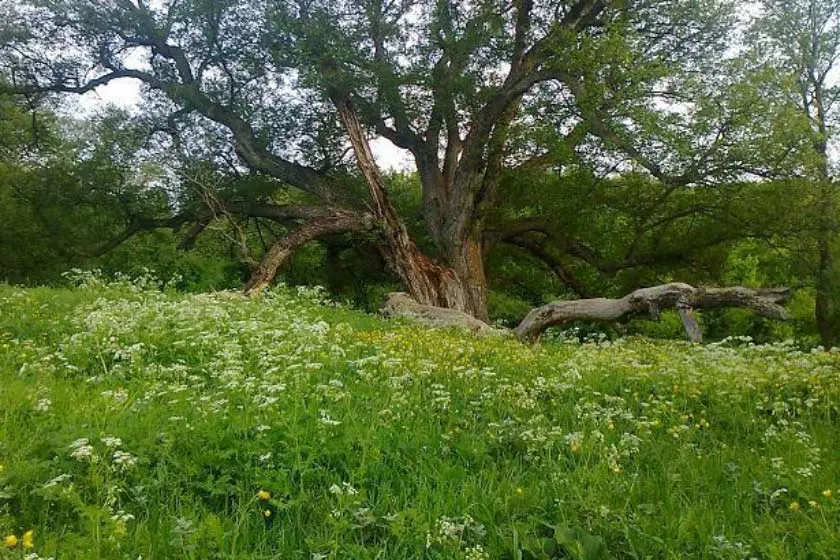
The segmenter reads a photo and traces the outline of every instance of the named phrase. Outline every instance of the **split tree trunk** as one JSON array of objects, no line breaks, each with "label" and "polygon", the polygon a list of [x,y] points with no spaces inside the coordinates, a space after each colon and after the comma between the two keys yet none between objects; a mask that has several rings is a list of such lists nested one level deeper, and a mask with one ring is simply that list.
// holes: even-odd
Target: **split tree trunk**
[{"label": "split tree trunk", "polygon": [[701,308],[746,307],[763,316],[776,319],[787,319],[788,313],[780,304],[790,298],[790,291],[786,289],[754,290],[742,287],[712,288],[698,288],[682,283],[671,283],[637,290],[619,299],[598,298],[556,302],[532,310],[515,330],[518,337],[527,340],[536,340],[548,327],[573,321],[614,322],[639,314],[650,313],[656,316],[661,309],[674,308],[679,310],[689,338],[696,342],[701,341],[699,327],[693,317],[691,310]]},{"label": "split tree trunk", "polygon": [[458,261],[447,267],[435,262],[423,253],[411,238],[388,197],[384,182],[376,164],[358,117],[347,97],[333,91],[332,99],[337,108],[341,120],[347,132],[356,157],[358,168],[366,179],[373,204],[373,212],[379,222],[383,237],[380,249],[387,264],[406,286],[411,296],[419,303],[462,311],[482,320],[487,319],[486,298],[486,286],[480,244],[469,240],[455,240],[462,245]]},{"label": "split tree trunk", "polygon": [[463,307],[455,308],[468,313],[483,322],[489,321],[487,306],[487,281],[484,265],[484,248],[478,234],[467,238],[454,240],[454,253],[448,259],[461,283],[460,290],[465,300]]}]

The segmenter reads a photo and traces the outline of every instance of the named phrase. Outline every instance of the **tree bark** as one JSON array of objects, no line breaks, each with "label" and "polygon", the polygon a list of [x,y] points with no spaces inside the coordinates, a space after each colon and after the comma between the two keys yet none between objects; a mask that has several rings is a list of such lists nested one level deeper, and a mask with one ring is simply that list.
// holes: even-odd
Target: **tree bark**
[{"label": "tree bark", "polygon": [[840,290],[836,287],[834,279],[835,275],[840,282],[840,271],[835,271],[835,264],[832,253],[831,238],[829,231],[821,231],[818,243],[819,258],[817,276],[815,302],[815,318],[822,345],[826,348],[831,348],[840,344],[840,304],[837,300],[840,295]]},{"label": "tree bark", "polygon": [[817,60],[816,50],[820,40],[816,27],[811,27],[809,63],[807,75],[812,89],[812,98],[815,114],[811,115],[807,94],[804,95],[803,109],[806,115],[816,126],[813,148],[819,157],[816,170],[818,188],[817,213],[817,237],[818,257],[815,286],[816,290],[814,311],[817,327],[823,347],[829,348],[840,342],[840,302],[836,301],[839,291],[834,284],[840,275],[840,271],[836,270],[832,250],[833,246],[837,241],[837,219],[835,207],[835,186],[830,176],[827,148],[829,135],[827,107],[825,103],[825,75],[820,73],[814,66]]},{"label": "tree bark", "polygon": [[355,153],[358,168],[366,180],[373,204],[373,212],[379,222],[383,237],[380,249],[389,268],[403,281],[412,297],[421,304],[453,309],[467,313],[481,320],[487,319],[486,298],[486,286],[480,244],[465,242],[459,254],[460,258],[450,266],[444,266],[435,262],[423,253],[411,238],[388,196],[384,181],[374,159],[359,119],[348,97],[334,90],[331,95]]},{"label": "tree bark", "polygon": [[[790,298],[790,290],[784,289],[754,290],[742,287],[698,288],[682,283],[670,283],[637,290],[619,299],[598,298],[556,302],[532,310],[515,330],[518,337],[525,340],[536,340],[548,327],[572,321],[614,322],[642,313],[657,315],[659,310],[665,308],[683,309],[683,314],[690,310],[702,308],[746,307],[765,317],[777,319],[787,319],[788,313],[780,304]],[[688,323],[684,322],[688,335],[697,341],[699,330],[689,317]]]}]

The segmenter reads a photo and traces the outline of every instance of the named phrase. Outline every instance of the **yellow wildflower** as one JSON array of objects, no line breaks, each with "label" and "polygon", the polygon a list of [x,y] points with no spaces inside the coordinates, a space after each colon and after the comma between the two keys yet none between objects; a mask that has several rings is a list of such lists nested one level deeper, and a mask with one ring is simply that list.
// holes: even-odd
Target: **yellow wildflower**
[{"label": "yellow wildflower", "polygon": [[516,488],[516,494],[519,495],[523,495],[524,491],[522,488]]},{"label": "yellow wildflower", "polygon": [[819,504],[815,501],[813,500],[809,500],[808,504],[813,508],[818,508],[819,506]]},{"label": "yellow wildflower", "polygon": [[269,510],[267,509],[263,511],[263,513],[264,517],[269,518],[272,514],[273,513]]},{"label": "yellow wildflower", "polygon": [[5,537],[4,541],[4,545],[8,548],[13,548],[18,545],[18,540],[16,536],[12,534]]},{"label": "yellow wildflower", "polygon": [[114,531],[114,535],[116,538],[120,538],[124,537],[127,533],[127,528],[126,523],[122,520],[118,520],[115,525]]},{"label": "yellow wildflower", "polygon": [[257,493],[257,497],[261,500],[265,501],[270,499],[271,497],[271,493],[263,489],[262,489]]},{"label": "yellow wildflower", "polygon": [[792,501],[789,507],[790,511],[796,512],[800,510],[801,508],[799,502],[794,500],[795,501]]},{"label": "yellow wildflower", "polygon": [[23,547],[29,549],[34,548],[34,530],[29,530],[23,534],[22,543]]},{"label": "yellow wildflower", "polygon": [[831,498],[832,497],[832,493],[831,489],[827,489],[822,492],[822,495],[827,498]]}]

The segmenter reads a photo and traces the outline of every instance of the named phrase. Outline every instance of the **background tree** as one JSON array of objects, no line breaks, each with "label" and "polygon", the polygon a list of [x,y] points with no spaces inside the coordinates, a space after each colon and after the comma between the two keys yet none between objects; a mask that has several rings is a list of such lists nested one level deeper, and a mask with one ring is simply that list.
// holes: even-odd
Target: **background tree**
[{"label": "background tree", "polygon": [[840,343],[840,265],[838,259],[840,248],[840,220],[835,166],[830,155],[833,131],[836,125],[838,88],[833,73],[837,70],[840,53],[840,2],[829,0],[761,0],[762,10],[752,29],[754,46],[765,65],[775,71],[775,79],[767,84],[767,89],[787,86],[791,102],[807,120],[810,151],[804,152],[804,163],[797,176],[807,179],[800,193],[810,200],[808,231],[812,231],[815,242],[815,316],[823,344],[829,347]]},{"label": "background tree", "polygon": [[86,260],[103,245],[103,240],[121,233],[126,215],[166,211],[165,198],[159,189],[150,184],[150,177],[133,157],[137,147],[130,130],[117,131],[117,124],[124,121],[121,115],[114,114],[100,121],[68,121],[58,117],[48,109],[35,104],[22,104],[7,96],[0,96],[0,224],[0,279],[16,282],[43,282],[54,278],[61,272]]}]

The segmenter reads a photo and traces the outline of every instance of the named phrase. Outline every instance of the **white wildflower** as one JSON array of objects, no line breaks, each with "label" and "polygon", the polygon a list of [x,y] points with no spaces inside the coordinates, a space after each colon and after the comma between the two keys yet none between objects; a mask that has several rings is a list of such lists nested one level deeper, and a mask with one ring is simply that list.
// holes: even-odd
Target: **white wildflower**
[{"label": "white wildflower", "polygon": [[42,398],[34,405],[34,410],[40,412],[45,412],[49,410],[53,402],[48,398]]},{"label": "white wildflower", "polygon": [[350,496],[357,495],[358,491],[350,484],[346,482],[342,482],[341,485],[336,484],[332,484],[329,489],[329,492],[335,495],[345,495]]},{"label": "white wildflower", "polygon": [[42,488],[46,489],[54,487],[73,477],[69,474],[64,473],[57,476],[53,478],[43,485]]},{"label": "white wildflower", "polygon": [[118,437],[106,436],[101,439],[102,443],[107,447],[112,448],[119,448],[122,444],[122,440]]},{"label": "white wildflower", "polygon": [[129,396],[127,391],[123,388],[119,388],[115,390],[110,390],[102,391],[101,394],[104,397],[114,401],[117,404],[121,404],[127,401]]},{"label": "white wildflower", "polygon": [[327,410],[320,410],[320,420],[323,424],[332,426],[336,426],[341,424],[341,422],[332,419],[329,414]]},{"label": "white wildflower", "polygon": [[72,451],[70,456],[75,459],[81,461],[91,461],[95,460],[94,448],[89,444],[89,440],[86,438],[79,438],[69,445],[69,447]]},{"label": "white wildflower", "polygon": [[489,560],[490,558],[489,554],[485,551],[481,545],[476,545],[465,550],[465,556],[466,560]]},{"label": "white wildflower", "polygon": [[113,462],[119,469],[124,471],[129,469],[135,466],[137,462],[137,458],[131,454],[123,451],[118,450],[114,452],[112,458]]}]

